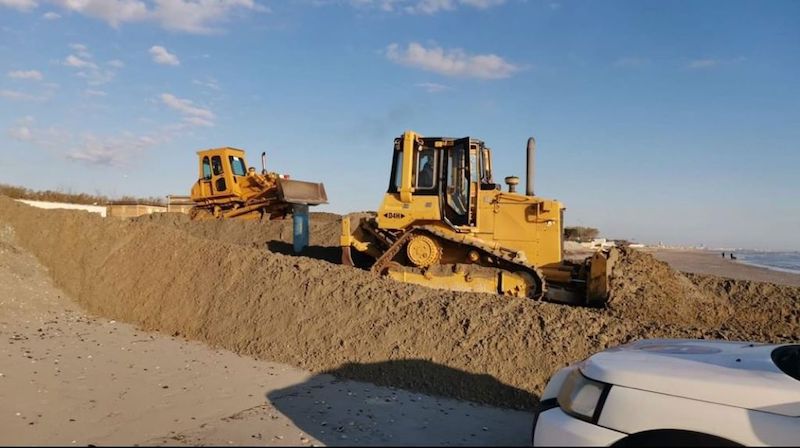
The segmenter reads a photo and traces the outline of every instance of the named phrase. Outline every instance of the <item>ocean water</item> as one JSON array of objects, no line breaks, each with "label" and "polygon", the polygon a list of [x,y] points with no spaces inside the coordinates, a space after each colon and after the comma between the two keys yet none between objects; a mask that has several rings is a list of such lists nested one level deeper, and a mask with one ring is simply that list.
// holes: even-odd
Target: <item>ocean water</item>
[{"label": "ocean water", "polygon": [[800,274],[800,252],[778,252],[756,251],[734,251],[737,261],[748,264],[775,270]]}]

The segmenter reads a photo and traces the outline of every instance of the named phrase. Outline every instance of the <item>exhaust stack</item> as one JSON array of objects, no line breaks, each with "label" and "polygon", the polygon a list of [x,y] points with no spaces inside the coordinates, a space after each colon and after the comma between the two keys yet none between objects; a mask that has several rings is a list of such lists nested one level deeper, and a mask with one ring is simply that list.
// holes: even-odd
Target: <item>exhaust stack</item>
[{"label": "exhaust stack", "polygon": [[534,196],[534,182],[535,160],[535,140],[533,137],[529,137],[527,144],[527,154],[526,177],[526,196]]},{"label": "exhaust stack", "polygon": [[266,152],[262,152],[261,156],[262,170],[262,175],[266,175],[267,174],[266,167]]}]

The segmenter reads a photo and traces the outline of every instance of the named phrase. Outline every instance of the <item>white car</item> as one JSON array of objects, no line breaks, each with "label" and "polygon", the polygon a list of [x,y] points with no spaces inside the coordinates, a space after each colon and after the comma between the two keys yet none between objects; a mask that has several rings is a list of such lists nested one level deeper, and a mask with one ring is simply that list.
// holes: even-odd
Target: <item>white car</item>
[{"label": "white car", "polygon": [[675,446],[800,445],[800,345],[773,345],[739,342],[665,339],[661,340],[644,340],[600,352],[580,363],[560,370],[549,380],[534,417],[532,438],[534,446]]}]

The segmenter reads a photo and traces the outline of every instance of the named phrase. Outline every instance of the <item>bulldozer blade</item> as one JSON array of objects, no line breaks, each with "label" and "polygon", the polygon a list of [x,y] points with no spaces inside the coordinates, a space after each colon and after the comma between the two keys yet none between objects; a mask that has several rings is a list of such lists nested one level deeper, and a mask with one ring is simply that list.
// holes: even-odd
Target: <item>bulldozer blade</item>
[{"label": "bulldozer blade", "polygon": [[603,306],[609,298],[611,277],[612,269],[618,258],[618,249],[612,248],[607,254],[600,251],[596,252],[592,257],[590,262],[589,277],[587,280],[586,293],[586,304],[594,306]]},{"label": "bulldozer blade", "polygon": [[577,290],[571,290],[550,284],[545,294],[544,299],[549,302],[571,305],[585,305],[586,298],[584,296],[583,291]]},{"label": "bulldozer blade", "polygon": [[294,180],[286,179],[278,179],[279,193],[279,198],[286,203],[306,205],[312,205],[327,204],[328,202],[324,186],[322,183],[318,183]]}]

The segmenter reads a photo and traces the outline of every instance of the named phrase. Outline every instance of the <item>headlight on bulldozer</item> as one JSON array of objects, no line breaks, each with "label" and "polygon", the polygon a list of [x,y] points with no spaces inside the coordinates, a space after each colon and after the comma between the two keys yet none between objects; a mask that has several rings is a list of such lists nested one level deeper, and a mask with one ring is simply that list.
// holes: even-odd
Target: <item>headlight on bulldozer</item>
[{"label": "headlight on bulldozer", "polygon": [[611,385],[589,379],[584,376],[579,369],[574,369],[565,380],[558,394],[557,399],[560,408],[566,413],[576,418],[592,423],[596,423],[599,419],[603,404],[608,394]]}]

